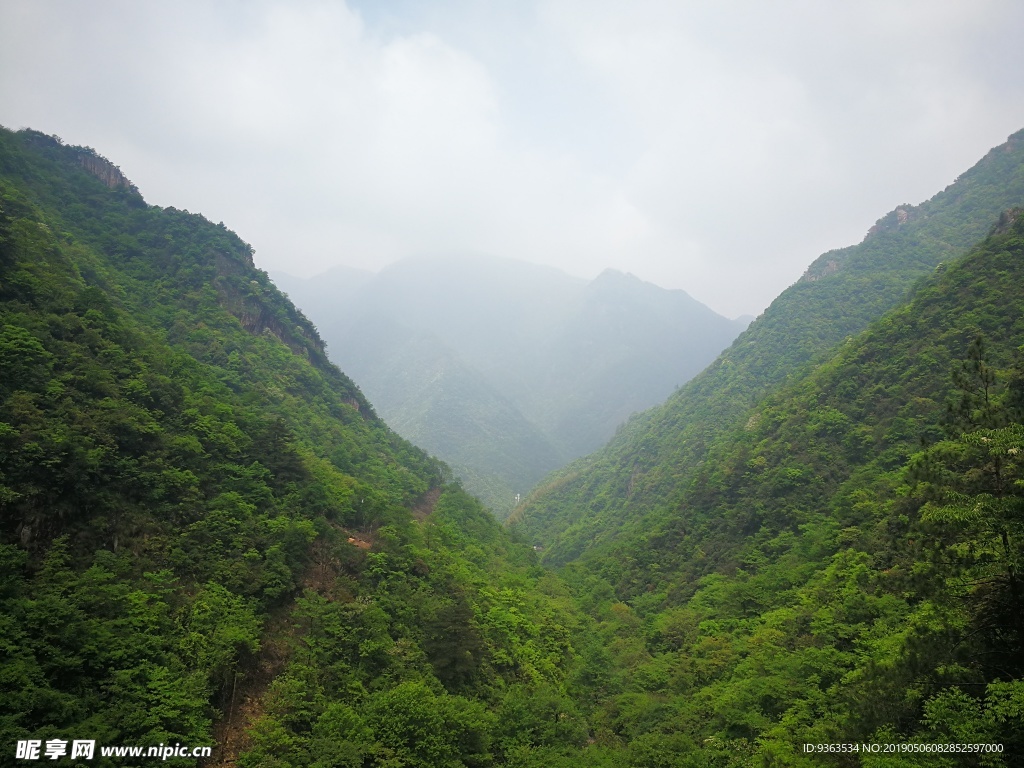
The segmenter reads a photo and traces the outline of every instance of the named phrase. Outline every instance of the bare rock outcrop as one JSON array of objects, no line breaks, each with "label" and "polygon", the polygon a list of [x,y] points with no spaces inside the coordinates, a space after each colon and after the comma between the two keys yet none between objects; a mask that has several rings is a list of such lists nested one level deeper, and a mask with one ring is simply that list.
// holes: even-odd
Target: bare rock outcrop
[{"label": "bare rock outcrop", "polygon": [[83,168],[102,182],[110,189],[123,187],[137,193],[138,189],[121,171],[118,167],[100,155],[82,150],[79,154],[79,161]]}]

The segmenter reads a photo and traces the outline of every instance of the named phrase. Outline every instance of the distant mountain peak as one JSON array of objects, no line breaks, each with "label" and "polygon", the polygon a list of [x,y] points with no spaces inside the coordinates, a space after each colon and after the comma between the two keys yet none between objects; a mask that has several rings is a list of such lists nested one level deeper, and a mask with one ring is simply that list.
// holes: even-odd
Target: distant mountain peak
[{"label": "distant mountain peak", "polygon": [[514,491],[528,491],[546,472],[601,445],[630,414],[656,404],[698,372],[734,339],[740,328],[680,290],[667,290],[622,270],[606,269],[592,281],[572,276],[558,268],[505,257],[456,253],[414,256],[391,263],[361,286],[333,290],[322,281],[292,281],[281,286],[317,321],[336,361],[357,378],[384,418],[401,433],[450,462],[468,484],[498,511],[508,511]]},{"label": "distant mountain peak", "polygon": [[594,280],[594,282],[601,280],[608,280],[617,279],[621,280],[628,279],[636,281],[640,281],[640,278],[630,272],[626,272],[613,268],[605,268]]}]

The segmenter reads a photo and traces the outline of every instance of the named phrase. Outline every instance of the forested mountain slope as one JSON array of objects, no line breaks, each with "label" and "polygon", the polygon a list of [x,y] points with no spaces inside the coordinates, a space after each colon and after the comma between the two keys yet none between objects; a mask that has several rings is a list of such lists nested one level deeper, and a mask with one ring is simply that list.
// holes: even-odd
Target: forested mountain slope
[{"label": "forested mountain slope", "polygon": [[0,720],[0,742],[12,752],[17,741],[96,740],[95,765],[124,765],[124,759],[103,757],[99,746],[215,745],[214,764],[260,766],[553,765],[565,754],[568,765],[601,764],[602,746],[585,744],[589,727],[576,691],[586,670],[584,621],[558,581],[536,567],[531,549],[512,542],[480,505],[448,481],[448,469],[388,430],[353,383],[326,359],[317,332],[252,263],[251,249],[228,229],[185,211],[149,206],[119,170],[93,152],[32,131],[0,132]]},{"label": "forested mountain slope", "polygon": [[[359,273],[330,273],[305,281],[284,277],[289,295],[318,324],[332,359],[358,380],[391,427],[449,463],[460,478],[502,518],[512,509],[515,495],[527,493],[546,473],[603,444],[629,415],[659,402],[714,359],[745,325],[721,317],[680,290],[666,290],[610,269],[589,283],[551,268],[520,261],[479,256],[409,258],[391,265],[370,279]],[[333,289],[337,300],[326,304],[323,296]]]},{"label": "forested mountain slope", "polygon": [[[685,484],[622,486],[647,517],[614,551],[597,547],[557,575],[548,571],[449,478],[446,468],[388,430],[348,377],[326,361],[317,332],[252,263],[250,249],[233,232],[186,212],[149,206],[117,169],[94,153],[30,131],[0,134],[0,742],[94,739],[100,745],[215,745],[212,766],[609,768],[784,766],[1013,765],[1024,752],[1021,573],[1024,556],[1024,218],[1005,214],[987,241],[927,274],[906,302],[725,424]],[[804,744],[999,744],[1002,752],[805,753]],[[669,479],[675,469],[651,453],[645,470]],[[126,765],[99,752],[90,765]]]},{"label": "forested mountain slope", "polygon": [[[608,688],[597,719],[629,743],[630,765],[826,765],[899,766],[1017,765],[1024,750],[1024,591],[1020,572],[1024,557],[1024,215],[1004,215],[995,233],[960,261],[945,265],[919,284],[910,301],[889,313],[803,376],[795,377],[751,410],[743,424],[721,434],[686,487],[668,501],[634,487],[634,503],[649,506],[645,529],[595,548],[561,571],[611,642],[604,647],[609,670],[630,669],[626,681]],[[993,752],[960,755],[925,745],[991,744]],[[806,753],[806,744],[858,745],[855,751]],[[886,743],[909,750],[885,755]],[[878,755],[860,748],[878,743]]]},{"label": "forested mountain slope", "polygon": [[359,350],[338,356],[349,361],[352,370],[370,372],[374,405],[395,431],[447,462],[468,490],[484,502],[501,519],[514,507],[516,493],[524,494],[552,470],[566,461],[548,437],[525,416],[518,406],[433,333],[414,330],[382,314],[363,316],[347,328],[359,341]]},{"label": "forested mountain slope", "polygon": [[565,562],[616,537],[623,525],[640,538],[650,527],[645,515],[668,516],[680,507],[683,496],[718,438],[749,420],[752,408],[766,395],[829,354],[835,347],[901,301],[910,286],[941,263],[957,257],[986,234],[1002,211],[1024,203],[1024,130],[993,150],[942,192],[919,206],[902,206],[881,219],[860,244],[822,255],[796,284],[788,289],[708,368],[659,406],[630,421],[605,448],[553,475],[514,516],[525,535],[549,545],[545,555],[549,562]]}]

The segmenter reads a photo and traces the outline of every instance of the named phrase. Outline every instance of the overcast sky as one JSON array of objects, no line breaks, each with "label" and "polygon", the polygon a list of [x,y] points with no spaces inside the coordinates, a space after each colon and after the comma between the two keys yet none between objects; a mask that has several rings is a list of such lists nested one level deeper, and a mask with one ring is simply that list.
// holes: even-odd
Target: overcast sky
[{"label": "overcast sky", "polygon": [[723,1],[614,0],[321,0],[188,2],[0,0],[0,123],[9,128],[31,127],[98,150],[122,168],[151,203],[187,209],[226,224],[255,246],[258,266],[308,277],[337,263],[374,269],[403,256],[447,252],[494,254],[554,265],[586,278],[610,266],[688,293],[726,315],[757,314],[822,251],[858,242],[874,221],[900,203],[918,203],[940,190],[1024,123],[1024,3],[1014,0]]}]

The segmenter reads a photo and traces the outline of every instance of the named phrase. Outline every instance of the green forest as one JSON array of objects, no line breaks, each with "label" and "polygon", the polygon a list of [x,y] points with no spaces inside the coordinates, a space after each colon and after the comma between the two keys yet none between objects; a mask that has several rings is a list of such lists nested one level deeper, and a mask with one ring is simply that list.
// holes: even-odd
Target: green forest
[{"label": "green forest", "polygon": [[[149,205],[117,168],[94,152],[37,132],[0,130],[0,716],[0,749],[11,757],[19,740],[89,739],[103,745],[209,744],[208,766],[354,768],[813,766],[1013,766],[1024,760],[1024,150],[1021,132],[930,201],[885,216],[860,245],[824,255],[705,372],[660,406],[629,421],[607,447],[548,478],[504,527],[454,480],[448,467],[390,431],[354,383],[329,362],[317,330],[257,267],[250,247],[227,227],[186,211]],[[91,760],[60,759],[59,765],[134,765],[130,759],[97,755]],[[953,752],[942,745],[998,745],[998,749]],[[902,752],[871,751],[870,745],[901,745]]]}]

